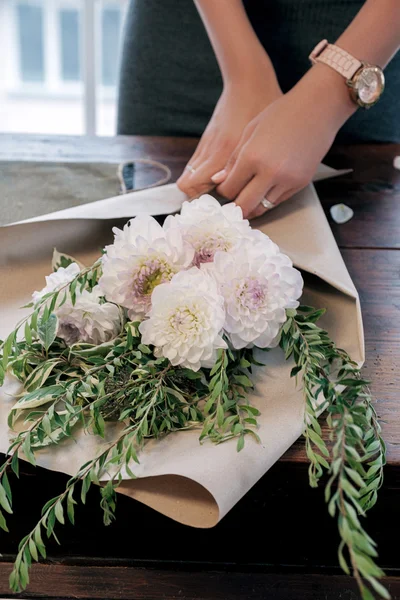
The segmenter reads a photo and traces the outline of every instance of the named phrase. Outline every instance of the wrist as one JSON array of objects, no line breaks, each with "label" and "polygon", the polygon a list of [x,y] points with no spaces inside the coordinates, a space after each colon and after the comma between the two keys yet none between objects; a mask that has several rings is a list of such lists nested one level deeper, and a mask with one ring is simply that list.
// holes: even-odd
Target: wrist
[{"label": "wrist", "polygon": [[248,42],[240,48],[232,48],[229,60],[225,60],[220,66],[223,79],[225,85],[248,83],[253,84],[272,81],[277,83],[275,71],[270,59],[258,40],[248,40]]},{"label": "wrist", "polygon": [[296,85],[293,89],[302,94],[306,95],[312,109],[322,116],[338,131],[343,125],[356,111],[358,107],[351,98],[344,77],[338,73],[327,65],[321,64],[316,64],[310,69]]},{"label": "wrist", "polygon": [[263,50],[263,56],[254,57],[254,55],[249,57],[249,61],[244,57],[239,61],[235,61],[234,66],[230,69],[225,69],[222,73],[224,89],[229,90],[239,90],[246,91],[246,89],[250,92],[253,90],[269,91],[271,95],[278,95],[282,93],[276,76],[275,71],[269,58]]}]

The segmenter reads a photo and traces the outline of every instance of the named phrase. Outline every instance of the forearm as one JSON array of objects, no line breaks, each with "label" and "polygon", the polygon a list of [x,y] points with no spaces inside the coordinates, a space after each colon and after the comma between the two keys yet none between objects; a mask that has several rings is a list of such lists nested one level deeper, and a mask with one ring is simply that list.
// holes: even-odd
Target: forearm
[{"label": "forearm", "polygon": [[[363,7],[338,40],[329,40],[359,59],[383,67],[387,65],[400,46],[400,0],[367,0]],[[342,76],[326,65],[318,64],[311,68],[297,85],[311,96],[318,100],[326,113],[327,118],[331,118],[338,130],[357,109],[357,106],[352,102]]]},{"label": "forearm", "polygon": [[400,0],[368,0],[355,18],[336,43],[358,58],[370,63],[379,65],[383,69],[400,47]]},{"label": "forearm", "polygon": [[262,76],[276,81],[276,76],[272,63],[258,39],[250,23],[243,5],[242,0],[194,0],[206,29],[220,67],[225,84],[234,81],[244,81],[249,78],[258,78],[262,70]]}]

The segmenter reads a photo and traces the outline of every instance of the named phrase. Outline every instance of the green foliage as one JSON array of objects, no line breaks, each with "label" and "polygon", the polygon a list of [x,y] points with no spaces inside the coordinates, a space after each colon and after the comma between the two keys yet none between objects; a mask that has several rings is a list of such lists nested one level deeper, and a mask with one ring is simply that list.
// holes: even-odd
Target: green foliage
[{"label": "green foliage", "polygon": [[[308,307],[300,307],[296,313],[290,314],[283,328],[280,344],[287,359],[292,358],[296,364],[291,373],[293,377],[301,376],[305,400],[304,434],[307,454],[310,461],[309,474],[310,485],[315,488],[325,471],[330,475],[325,488],[325,498],[330,516],[338,518],[338,527],[341,540],[338,553],[339,563],[346,574],[352,572],[357,581],[363,599],[374,597],[370,588],[383,598],[390,598],[389,592],[376,580],[385,574],[374,561],[377,555],[376,545],[362,526],[360,519],[376,503],[378,490],[383,482],[383,467],[385,463],[385,445],[380,435],[380,428],[368,388],[368,382],[362,379],[359,368],[346,352],[336,347],[326,332],[315,324],[324,312]],[[323,438],[318,417],[324,410],[327,416],[326,421],[329,428],[331,445],[329,449]]]},{"label": "green foliage", "polygon": [[76,263],[83,269],[85,269],[83,265],[73,257],[67,254],[58,252],[55,247],[53,251],[52,263],[52,267],[53,271],[57,271],[60,267],[67,268],[71,263]]},{"label": "green foliage", "polygon": [[[36,526],[21,542],[10,580],[11,589],[17,593],[27,587],[31,563],[47,556],[44,538],[56,537],[55,526],[74,521],[75,504],[84,502],[92,484],[100,485],[100,502],[106,526],[115,518],[117,502],[116,490],[124,476],[135,478],[135,468],[146,440],[191,428],[199,429],[200,440],[218,444],[236,438],[238,451],[242,450],[247,434],[258,440],[257,425],[258,409],[249,404],[248,392],[252,387],[252,368],[257,365],[251,350],[220,350],[214,368],[197,372],[173,366],[165,359],[155,357],[151,348],[141,343],[137,323],[127,323],[125,329],[117,339],[99,346],[76,344],[70,347],[56,337],[57,323],[53,310],[69,297],[74,301],[77,291],[95,287],[100,273],[100,261],[88,269],[83,269],[75,279],[60,290],[46,295],[33,310],[0,345],[0,385],[8,369],[24,384],[25,392],[17,401],[9,415],[9,426],[19,423],[19,430],[9,447],[6,460],[0,468],[0,527],[7,531],[6,514],[12,513],[12,496],[7,473],[10,469],[18,476],[18,457],[21,452],[34,465],[37,450],[73,436],[78,428],[104,438],[108,421],[119,422],[117,438],[101,453],[82,465],[61,494],[47,503]],[[303,387],[305,399],[304,434],[307,454],[310,461],[309,475],[310,485],[315,487],[325,472],[329,475],[325,493],[329,515],[337,517],[340,537],[339,562],[345,572],[355,574],[363,598],[372,598],[374,593],[385,599],[390,597],[378,580],[384,574],[375,563],[376,545],[363,528],[360,519],[376,502],[378,490],[382,484],[385,448],[366,382],[361,377],[358,367],[343,350],[337,349],[326,333],[316,323],[324,311],[302,306],[297,310],[287,310],[287,322],[282,327],[280,345],[287,359],[295,360],[291,374]],[[318,417],[325,410],[330,434],[330,444],[325,443]],[[74,259],[56,253],[54,265],[67,266]]]},{"label": "green foliage", "polygon": [[253,428],[257,423],[255,417],[259,415],[259,411],[248,403],[246,391],[254,387],[250,379],[251,367],[255,362],[251,352],[246,350],[238,352],[234,352],[230,350],[219,350],[218,358],[210,373],[210,378],[208,384],[209,394],[203,410],[205,416],[204,423],[200,437],[200,442],[208,437],[214,442],[218,444],[233,438],[237,438],[237,450],[240,451],[244,446],[244,438],[246,434],[250,434],[259,442],[259,437]]}]

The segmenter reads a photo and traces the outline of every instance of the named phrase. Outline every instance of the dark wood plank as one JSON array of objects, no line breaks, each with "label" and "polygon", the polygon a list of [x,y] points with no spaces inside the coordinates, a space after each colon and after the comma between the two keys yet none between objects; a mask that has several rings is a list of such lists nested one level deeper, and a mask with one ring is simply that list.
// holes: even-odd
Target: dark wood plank
[{"label": "dark wood plank", "polygon": [[[400,170],[394,168],[393,162],[396,155],[400,155],[400,145],[377,145],[334,146],[326,158],[326,162],[331,166],[338,168],[352,168],[353,172],[344,176],[318,183],[316,187],[324,208],[328,215],[333,232],[340,247],[379,248],[400,248],[400,237],[398,233],[400,228]],[[352,220],[346,224],[338,225],[333,222],[329,214],[329,207],[342,201],[353,209],[355,214]]]},{"label": "dark wood plank", "polygon": [[[360,293],[365,331],[366,357],[365,374],[372,382],[371,389],[376,401],[378,414],[382,421],[383,435],[388,447],[388,460],[390,464],[400,465],[400,409],[399,400],[400,376],[398,366],[400,358],[400,252],[389,250],[364,250],[348,249],[342,251],[344,258],[354,282]],[[307,462],[301,438],[289,450],[281,460]]]},{"label": "dark wood plank", "polygon": [[[303,600],[337,600],[342,597],[348,600],[355,600],[359,599],[354,581],[348,577],[337,575],[326,576],[319,574],[267,573],[230,573],[214,571],[204,572],[180,572],[164,570],[145,570],[126,567],[85,567],[61,565],[40,565],[33,568],[29,594],[15,596],[21,598],[77,599],[152,600],[292,600],[296,598]],[[400,600],[400,577],[389,577],[385,582],[390,590],[393,600]],[[4,584],[10,565],[0,563],[0,594],[8,593]]]},{"label": "dark wood plank", "polygon": [[[339,541],[336,521],[328,515],[324,498],[323,481],[318,489],[311,489],[308,483],[307,465],[303,463],[278,461],[268,472],[235,506],[216,527],[209,529],[196,529],[181,525],[143,505],[123,496],[118,497],[117,519],[108,527],[103,526],[100,505],[100,494],[96,485],[90,489],[85,507],[79,504],[76,508],[76,525],[56,526],[61,547],[53,539],[46,542],[49,560],[67,560],[72,565],[87,559],[92,564],[127,564],[146,567],[162,565],[166,568],[188,568],[195,563],[197,568],[206,569],[212,564],[216,570],[238,570],[255,571],[261,567],[281,568],[283,564],[292,569],[299,568],[310,571],[318,568],[325,572],[334,572],[338,565],[337,548]],[[18,543],[35,525],[45,502],[63,490],[69,477],[24,464],[22,477],[18,480],[12,475],[14,514],[7,518],[11,534],[1,533],[2,560],[9,561],[15,556]],[[400,486],[400,470],[389,465],[385,474],[385,484],[376,506],[369,512],[365,527],[378,544],[380,565],[388,572],[399,567],[398,536],[398,501]]]}]

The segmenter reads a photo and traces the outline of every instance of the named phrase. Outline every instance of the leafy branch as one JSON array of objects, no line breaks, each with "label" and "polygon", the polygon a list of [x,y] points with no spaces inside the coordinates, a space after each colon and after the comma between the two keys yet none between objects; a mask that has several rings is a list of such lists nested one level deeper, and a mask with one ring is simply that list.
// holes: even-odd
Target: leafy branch
[{"label": "leafy branch", "polygon": [[245,434],[250,434],[259,442],[259,437],[251,426],[258,427],[255,417],[260,414],[259,410],[248,403],[246,397],[246,391],[253,388],[253,384],[249,377],[249,368],[257,362],[253,359],[252,352],[247,351],[235,352],[231,350],[220,350],[215,364],[210,373],[209,385],[209,395],[203,409],[205,417],[202,431],[200,437],[200,441],[208,437],[215,443],[219,444],[233,438],[237,437],[237,451],[243,450]]},{"label": "leafy branch", "polygon": [[140,416],[134,424],[126,427],[118,438],[97,456],[80,467],[76,475],[69,480],[63,492],[46,503],[42,510],[42,516],[32,531],[22,539],[19,545],[18,552],[10,578],[10,588],[15,592],[19,592],[29,584],[29,569],[34,561],[39,561],[39,555],[46,559],[46,551],[42,535],[42,530],[46,531],[48,539],[53,536],[58,543],[54,528],[57,521],[61,524],[65,524],[64,511],[64,504],[66,501],[67,515],[71,523],[74,524],[74,507],[77,503],[73,496],[77,483],[82,482],[81,501],[85,503],[87,493],[92,483],[100,485],[100,480],[113,466],[117,467],[107,483],[101,489],[101,506],[103,510],[105,525],[109,525],[114,517],[116,506],[116,495],[115,491],[122,479],[121,470],[125,467],[130,477],[135,477],[129,466],[131,459],[138,463],[137,453],[144,443],[146,437],[154,435],[154,428],[157,418],[157,410],[164,401],[164,378],[170,367],[168,366],[160,375],[158,382],[146,403],[136,412]]},{"label": "leafy branch", "polygon": [[[325,497],[330,515],[338,517],[338,527],[341,540],[338,553],[340,565],[346,573],[350,574],[349,562],[363,599],[368,600],[374,597],[367,583],[381,598],[390,599],[389,593],[378,581],[384,574],[374,561],[377,554],[375,544],[360,523],[359,516],[365,516],[366,511],[374,505],[377,499],[377,492],[383,481],[383,467],[385,463],[385,445],[380,435],[380,428],[367,383],[363,378],[357,365],[346,352],[336,347],[325,331],[317,326],[316,322],[324,312],[301,306],[297,311],[288,311],[288,319],[282,331],[281,346],[288,360],[292,356],[296,364],[291,373],[293,377],[301,373],[306,405],[304,428],[307,455],[310,461],[309,474],[310,485],[315,488],[325,471],[329,473],[330,477],[325,489]],[[328,413],[327,421],[333,446],[330,451],[323,439],[318,417],[325,409]],[[348,560],[343,554],[347,548]]]},{"label": "leafy branch", "polygon": [[[30,303],[23,308],[29,308],[33,307],[33,311],[19,322],[15,328],[4,341],[0,341],[0,386],[4,384],[5,375],[11,358],[18,356],[19,343],[17,341],[17,337],[19,333],[23,328],[25,340],[29,346],[35,339],[39,339],[45,348],[46,353],[49,348],[55,339],[55,333],[54,310],[56,306],[62,306],[66,301],[69,293],[73,304],[75,303],[77,288],[81,291],[86,288],[90,288],[94,286],[98,279],[101,267],[101,259],[98,259],[91,267],[83,268],[75,277],[72,281],[64,285],[55,291],[45,294],[36,304]],[[49,338],[49,332],[50,324],[54,334]]]}]

